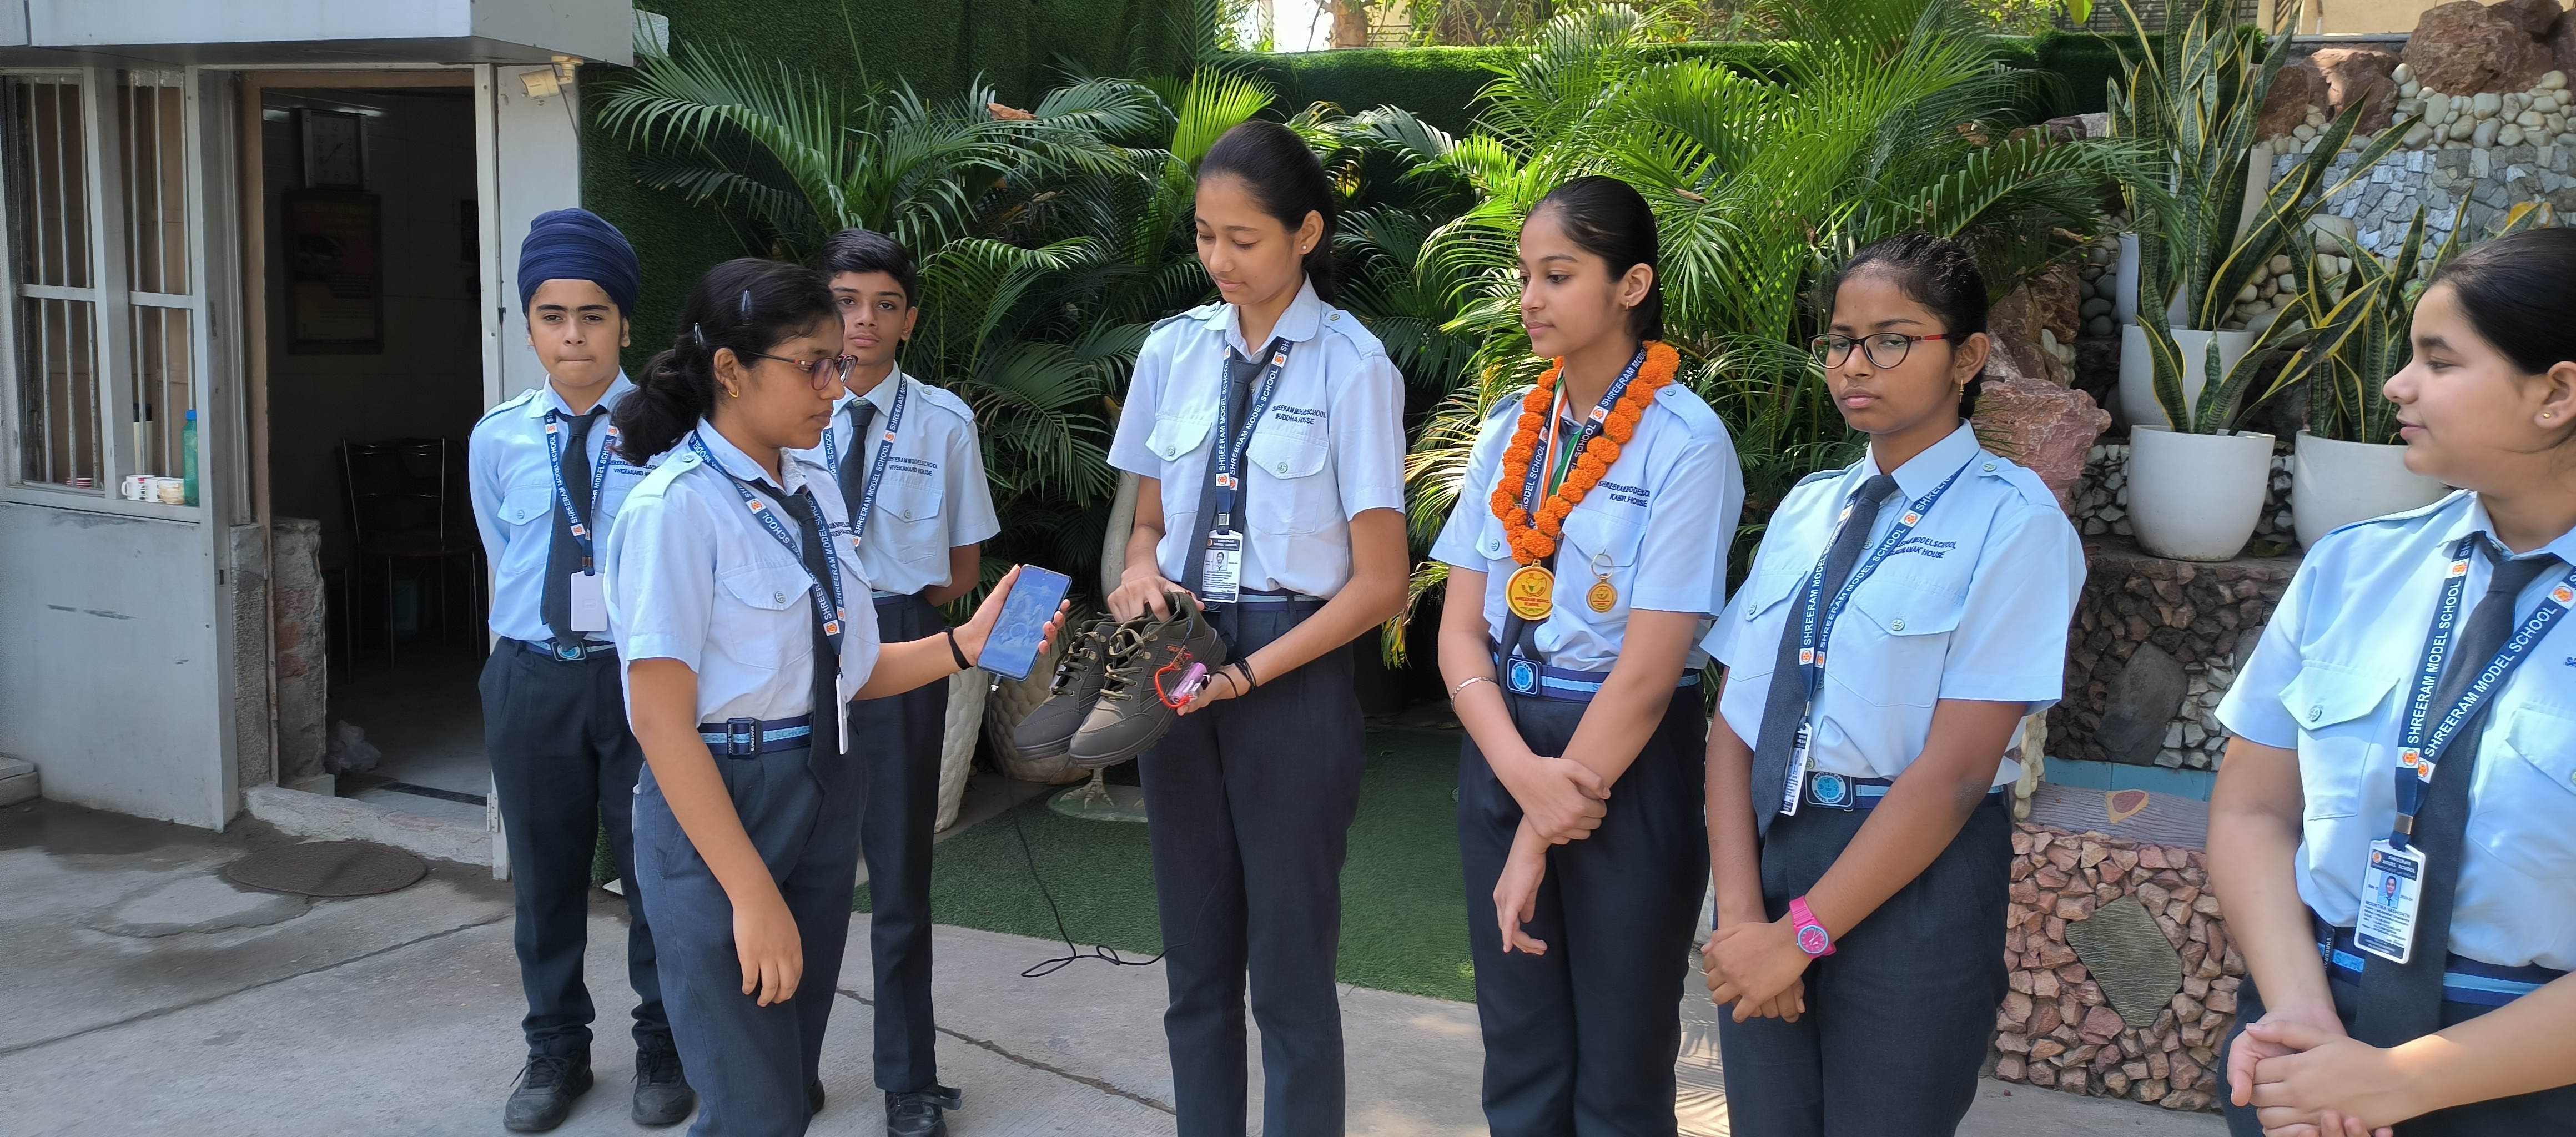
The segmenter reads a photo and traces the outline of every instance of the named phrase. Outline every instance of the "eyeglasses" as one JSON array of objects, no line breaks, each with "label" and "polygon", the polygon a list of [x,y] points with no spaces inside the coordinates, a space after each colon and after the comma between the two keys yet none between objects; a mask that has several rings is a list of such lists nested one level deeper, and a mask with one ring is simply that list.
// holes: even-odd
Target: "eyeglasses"
[{"label": "eyeglasses", "polygon": [[743,352],[745,357],[782,362],[807,373],[809,383],[816,390],[824,390],[833,382],[845,381],[856,361],[852,355],[827,356],[810,361],[803,361],[757,352]]},{"label": "eyeglasses", "polygon": [[1917,342],[1951,340],[1958,338],[1948,333],[1916,336],[1897,333],[1880,333],[1857,339],[1838,335],[1820,335],[1810,340],[1810,354],[1828,368],[1841,367],[1846,363],[1855,345],[1859,345],[1868,362],[1878,368],[1889,369],[1899,366],[1909,354],[1912,345]]}]

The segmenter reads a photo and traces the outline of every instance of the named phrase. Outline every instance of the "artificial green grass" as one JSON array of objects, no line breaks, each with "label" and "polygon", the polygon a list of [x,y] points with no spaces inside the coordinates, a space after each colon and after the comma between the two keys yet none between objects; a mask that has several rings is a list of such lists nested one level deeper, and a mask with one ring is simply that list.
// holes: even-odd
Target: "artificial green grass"
[{"label": "artificial green grass", "polygon": [[[1465,1001],[1474,999],[1453,801],[1460,735],[1453,732],[1373,729],[1366,737],[1368,765],[1343,877],[1344,912],[1338,964],[1339,980],[1359,986]],[[1022,851],[1021,832],[1074,941],[1144,957],[1162,950],[1145,825],[1068,818],[1046,808],[1049,792],[935,846],[930,903],[934,922],[1053,940],[1061,938]],[[1133,765],[1112,770],[1112,781],[1134,782]],[[853,910],[870,911],[869,891],[862,885]]]}]

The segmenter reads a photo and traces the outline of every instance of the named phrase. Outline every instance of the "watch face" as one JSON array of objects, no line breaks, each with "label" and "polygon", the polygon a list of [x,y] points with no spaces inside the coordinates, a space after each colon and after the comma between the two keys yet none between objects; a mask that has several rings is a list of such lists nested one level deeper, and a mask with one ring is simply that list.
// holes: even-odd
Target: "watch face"
[{"label": "watch face", "polygon": [[1797,928],[1797,942],[1801,950],[1810,956],[1822,954],[1830,946],[1830,936],[1821,926],[1810,924]]}]

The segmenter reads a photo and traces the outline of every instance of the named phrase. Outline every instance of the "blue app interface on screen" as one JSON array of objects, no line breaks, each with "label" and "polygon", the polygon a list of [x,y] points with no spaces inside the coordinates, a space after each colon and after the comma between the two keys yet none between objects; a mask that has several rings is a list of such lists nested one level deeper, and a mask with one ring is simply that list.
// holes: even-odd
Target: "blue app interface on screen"
[{"label": "blue app interface on screen", "polygon": [[1023,566],[977,664],[983,669],[1014,680],[1026,679],[1036,658],[1046,623],[1052,618],[1069,589],[1070,579],[1062,574],[1034,566]]}]

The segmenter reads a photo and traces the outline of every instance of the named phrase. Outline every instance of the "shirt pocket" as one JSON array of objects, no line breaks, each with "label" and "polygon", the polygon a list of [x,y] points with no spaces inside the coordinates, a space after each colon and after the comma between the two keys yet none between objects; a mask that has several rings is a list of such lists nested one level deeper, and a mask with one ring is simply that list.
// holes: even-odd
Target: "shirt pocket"
[{"label": "shirt pocket", "polygon": [[946,529],[943,522],[944,484],[937,472],[905,469],[889,471],[880,490],[880,498],[874,505],[869,538],[881,531],[895,559],[908,564],[946,563],[947,553]]},{"label": "shirt pocket", "polygon": [[497,513],[499,521],[512,526],[546,525],[550,514],[556,509],[554,489],[550,481],[525,482],[504,491]]},{"label": "shirt pocket", "polygon": [[1273,421],[1264,423],[1246,447],[1245,467],[1260,473],[1263,484],[1246,502],[1247,520],[1264,534],[1307,535],[1341,520],[1338,498],[1330,478],[1318,476],[1327,466],[1331,447],[1319,430],[1315,433],[1289,428]]},{"label": "shirt pocket", "polygon": [[800,605],[810,610],[812,581],[801,565],[783,560],[765,558],[720,571],[718,581],[719,596],[710,617],[709,646],[737,665],[764,673],[806,664],[812,654],[812,631],[807,621],[795,618]]},{"label": "shirt pocket", "polygon": [[2489,730],[2481,741],[2470,833],[2488,852],[2535,881],[2564,882],[2576,866],[2576,707],[2525,704],[2508,714],[2501,730]]},{"label": "shirt pocket", "polygon": [[[1578,505],[1570,511],[1563,525],[1564,540],[1557,561],[1560,583],[1557,600],[1581,618],[1596,625],[1623,625],[1635,584],[1633,572],[1643,534],[1642,523],[1607,510]],[[1606,578],[1616,594],[1609,611],[1597,611],[1590,602],[1592,590]]]},{"label": "shirt pocket", "polygon": [[[2279,700],[2301,727],[2299,758],[2304,818],[2311,823],[2357,818],[2363,810],[2365,777],[2388,778],[2389,740],[2381,737],[2386,725],[2374,713],[2397,684],[2398,676],[2394,670],[2312,660],[2280,691]],[[2331,844],[2310,833],[2311,844]]]},{"label": "shirt pocket", "polygon": [[1874,705],[1928,707],[1937,703],[1950,634],[1957,629],[1965,608],[1965,592],[1935,582],[1900,576],[1872,577],[1856,589],[1836,627],[1836,638],[1831,642],[1825,672],[1847,690]]},{"label": "shirt pocket", "polygon": [[1794,608],[1790,603],[1799,593],[1807,573],[1793,568],[1777,568],[1754,575],[1740,589],[1733,608],[1733,617],[1737,659],[1728,664],[1731,685],[1737,678],[1748,680],[1771,675],[1776,669],[1779,639]]},{"label": "shirt pocket", "polygon": [[600,493],[600,509],[603,516],[613,518],[622,510],[624,502],[634,489],[639,486],[649,472],[647,468],[628,464],[622,461],[614,461],[608,467]]},{"label": "shirt pocket", "polygon": [[1182,456],[1196,452],[1206,441],[1213,428],[1213,419],[1158,415],[1148,435],[1147,450],[1167,464],[1175,462]]}]

